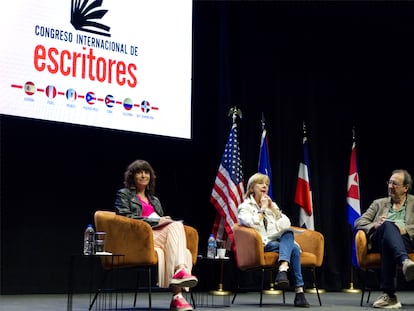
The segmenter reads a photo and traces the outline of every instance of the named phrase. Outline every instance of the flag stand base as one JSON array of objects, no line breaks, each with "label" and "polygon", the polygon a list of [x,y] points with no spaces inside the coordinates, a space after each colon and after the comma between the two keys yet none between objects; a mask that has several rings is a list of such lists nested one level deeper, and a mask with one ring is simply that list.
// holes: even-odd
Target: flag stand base
[{"label": "flag stand base", "polygon": [[[317,293],[316,287],[312,288],[310,288],[305,290],[306,293],[310,293],[315,294]],[[318,292],[321,293],[325,293],[325,290],[323,289],[318,289]]]},{"label": "flag stand base", "polygon": [[349,288],[341,290],[343,291],[341,292],[354,293],[359,293],[362,291],[359,289],[355,289],[353,285],[353,268],[351,268],[350,275],[350,279]]},{"label": "flag stand base", "polygon": [[273,282],[271,285],[270,283],[270,288],[266,290],[262,290],[262,293],[268,295],[278,295],[282,294],[283,291],[281,290],[276,290],[273,286]]},{"label": "flag stand base", "polygon": [[361,291],[360,289],[356,289],[353,287],[353,283],[351,281],[350,286],[350,287],[346,289],[343,289],[342,292],[353,293],[360,293]]}]

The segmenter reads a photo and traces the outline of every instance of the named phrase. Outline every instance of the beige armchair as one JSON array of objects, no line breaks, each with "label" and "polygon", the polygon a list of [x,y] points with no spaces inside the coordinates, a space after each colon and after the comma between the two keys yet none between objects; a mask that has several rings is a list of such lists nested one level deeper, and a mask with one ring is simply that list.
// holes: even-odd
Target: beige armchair
[{"label": "beige armchair", "polygon": [[[147,223],[141,220],[133,219],[118,215],[114,212],[97,210],[94,216],[96,231],[101,231],[106,232],[105,251],[117,254],[124,254],[123,261],[113,263],[110,258],[102,257],[101,260],[103,268],[106,273],[115,268],[138,268],[148,270],[149,311],[151,308],[151,269],[157,268],[158,260],[158,256],[155,250],[151,226]],[[191,254],[193,266],[197,260],[199,235],[196,229],[188,225],[184,225],[187,242],[187,247]],[[135,294],[134,307],[136,303],[136,296]],[[99,292],[98,290],[94,300]]]},{"label": "beige armchair", "polygon": [[[236,223],[233,227],[233,232],[235,241],[236,253],[236,262],[237,266],[241,271],[258,270],[262,270],[262,275],[260,301],[260,305],[262,305],[262,299],[264,272],[267,270],[276,270],[279,254],[274,252],[265,252],[260,234],[252,228],[246,227]],[[316,280],[315,268],[322,266],[324,254],[324,236],[318,231],[304,229],[304,232],[300,234],[295,234],[295,240],[300,246],[302,250],[301,259],[301,266],[308,268],[312,271],[313,279],[313,283],[315,287],[318,299],[320,305],[322,305]],[[295,229],[303,229],[301,228],[291,226]],[[237,291],[233,298],[233,303],[237,293]]]}]

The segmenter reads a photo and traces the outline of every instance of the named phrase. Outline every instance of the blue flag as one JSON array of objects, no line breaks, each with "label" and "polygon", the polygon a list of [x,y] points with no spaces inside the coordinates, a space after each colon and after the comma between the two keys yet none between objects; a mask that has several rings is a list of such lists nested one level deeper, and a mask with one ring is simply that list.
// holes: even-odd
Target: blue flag
[{"label": "blue flag", "polygon": [[269,178],[270,181],[269,186],[268,194],[273,200],[272,189],[272,173],[270,163],[269,150],[268,148],[267,133],[265,129],[263,129],[261,140],[259,157],[258,170],[261,173],[266,174]]}]

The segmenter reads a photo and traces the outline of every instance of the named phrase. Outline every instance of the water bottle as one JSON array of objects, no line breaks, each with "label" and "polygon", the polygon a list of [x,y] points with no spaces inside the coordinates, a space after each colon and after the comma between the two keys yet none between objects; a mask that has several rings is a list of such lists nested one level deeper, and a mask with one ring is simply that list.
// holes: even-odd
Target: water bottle
[{"label": "water bottle", "polygon": [[208,258],[215,258],[216,254],[217,245],[216,241],[214,237],[214,234],[211,233],[208,239],[207,257]]},{"label": "water bottle", "polygon": [[84,249],[83,251],[84,255],[92,255],[95,253],[94,252],[95,232],[93,228],[92,224],[88,224],[88,225],[84,233]]}]

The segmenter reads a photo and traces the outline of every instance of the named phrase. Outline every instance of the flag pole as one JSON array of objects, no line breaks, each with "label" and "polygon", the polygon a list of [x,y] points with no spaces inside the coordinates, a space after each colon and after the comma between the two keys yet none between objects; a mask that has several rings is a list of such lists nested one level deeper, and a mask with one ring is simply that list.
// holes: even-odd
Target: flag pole
[{"label": "flag pole", "polygon": [[359,293],[362,291],[359,289],[354,288],[353,284],[353,273],[354,269],[351,263],[350,275],[350,279],[349,288],[343,289],[342,292],[351,293]]},{"label": "flag pole", "polygon": [[[354,281],[353,283],[354,277],[354,268],[352,263],[351,262],[350,275],[350,280],[349,287],[341,291],[348,293],[359,293],[362,291],[359,289],[354,288]],[[352,132],[352,141],[354,144],[355,140],[355,128],[353,125]],[[351,226],[351,238],[352,236],[352,224]],[[352,248],[352,239],[351,241],[351,250]]]},{"label": "flag pole", "polygon": [[[316,287],[316,269],[312,269],[313,277],[314,282],[313,283],[311,288],[305,289],[305,292],[310,293],[316,294],[320,293],[324,293],[325,291],[324,289]],[[302,141],[303,145],[306,140],[307,142],[307,129],[305,120],[304,119],[302,124],[303,138],[303,143]],[[312,227],[306,228],[309,230],[314,230],[313,215],[314,215],[313,210],[313,201],[311,196],[310,198],[310,203],[312,207],[312,220],[310,223]],[[308,168],[309,170],[309,165],[306,161],[306,159],[302,159],[305,161],[304,163]],[[310,176],[306,176],[306,177],[309,183],[310,182],[309,177]],[[305,221],[305,228],[306,226],[306,222],[308,221]],[[299,221],[301,217],[302,216],[299,216]],[[309,172],[308,170],[308,174],[310,174]]]},{"label": "flag pole", "polygon": [[[242,118],[242,113],[240,109],[233,105],[228,112],[228,116],[232,118],[232,125],[226,146],[218,170],[210,198],[210,202],[215,208],[217,212],[211,232],[220,240],[226,241],[226,249],[234,251],[234,241],[231,228],[234,222],[237,222],[236,211],[237,207],[242,201],[242,194],[244,193],[243,178],[241,162],[239,158],[239,146],[237,136],[237,117]],[[221,187],[226,187],[232,191],[226,192],[220,191]],[[234,164],[236,165],[235,169],[230,172],[230,167]],[[224,179],[218,178],[224,174]]]},{"label": "flag pole", "polygon": [[[279,295],[283,293],[283,292],[284,291],[275,289],[275,285],[273,275],[273,270],[270,270],[269,273],[269,289],[265,290],[262,290],[263,295],[264,294],[271,295]],[[262,113],[261,121],[262,133],[265,129],[265,119],[263,111]]]}]

